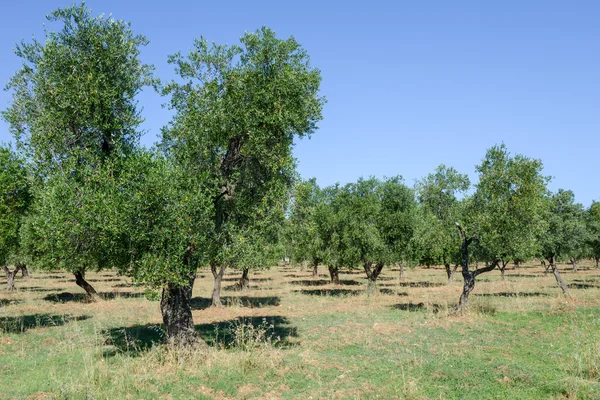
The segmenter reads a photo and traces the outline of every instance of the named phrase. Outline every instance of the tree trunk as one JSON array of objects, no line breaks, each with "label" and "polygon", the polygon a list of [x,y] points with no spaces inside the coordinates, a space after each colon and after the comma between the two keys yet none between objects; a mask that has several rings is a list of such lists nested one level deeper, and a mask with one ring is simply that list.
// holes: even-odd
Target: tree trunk
[{"label": "tree trunk", "polygon": [[375,265],[374,268],[370,262],[363,262],[363,266],[367,276],[368,280],[369,287],[375,287],[377,279],[381,272],[384,266],[384,264],[380,262]]},{"label": "tree trunk", "polygon": [[400,264],[399,267],[400,268],[399,275],[399,279],[401,280],[405,279],[405,269],[403,264]]},{"label": "tree trunk", "polygon": [[593,259],[595,260],[596,267],[597,269],[600,268],[600,259],[598,258]]},{"label": "tree trunk", "polygon": [[195,330],[194,325],[191,306],[191,302],[194,280],[195,282],[195,274],[191,274],[188,285],[181,287],[177,286],[170,282],[163,288],[160,306],[168,341],[176,344],[180,346],[186,346],[200,342],[201,340]]},{"label": "tree trunk", "polygon": [[448,283],[452,282],[454,277],[454,275],[458,267],[458,264],[453,267],[455,268],[451,268],[450,264],[445,264],[445,267],[448,279]]},{"label": "tree trunk", "polygon": [[82,271],[78,271],[74,273],[74,275],[76,280],[76,284],[86,291],[87,295],[90,300],[95,301],[100,299],[100,297],[94,288],[94,287],[89,284],[84,278],[85,273]]},{"label": "tree trunk", "polygon": [[520,263],[521,262],[517,261],[512,262],[514,263],[514,269],[518,269],[520,267]]},{"label": "tree trunk", "polygon": [[562,290],[564,295],[569,296],[569,293],[568,288],[562,279],[559,272],[558,268],[556,267],[554,257],[550,257],[549,259],[548,257],[549,267],[551,268],[555,278],[559,286]]},{"label": "tree trunk", "polygon": [[503,281],[505,280],[505,276],[506,262],[502,260],[498,265],[499,268],[501,273],[501,280]]},{"label": "tree trunk", "polygon": [[477,269],[471,273],[469,270],[469,258],[468,247],[475,238],[474,234],[467,240],[466,233],[458,223],[456,223],[457,228],[459,229],[462,241],[461,249],[462,263],[462,275],[464,280],[463,291],[459,300],[459,309],[465,309],[468,305],[468,297],[473,290],[475,285],[475,280],[478,275],[485,272],[491,271],[496,268],[499,262],[495,261],[491,264],[481,269]]},{"label": "tree trunk", "polygon": [[248,268],[242,270],[242,275],[239,281],[239,286],[241,291],[247,290],[249,286],[249,282],[248,273],[249,272]]},{"label": "tree trunk", "polygon": [[5,264],[3,267],[5,274],[6,272],[7,280],[7,291],[11,291],[15,290],[14,281],[17,274],[20,269],[20,264],[16,264],[14,271],[11,272],[7,266]]},{"label": "tree trunk", "polygon": [[331,267],[328,267],[332,283],[338,285],[340,284],[339,277],[339,272],[338,268],[336,268],[329,266]]},{"label": "tree trunk", "polygon": [[28,278],[29,276],[28,270],[26,265],[24,264],[21,265],[21,269],[22,277],[24,278]]},{"label": "tree trunk", "polygon": [[574,273],[578,272],[576,259],[572,258],[571,260],[573,271]]},{"label": "tree trunk", "polygon": [[318,275],[318,261],[313,261],[313,266],[312,275],[313,277],[317,277]]},{"label": "tree trunk", "polygon": [[543,260],[541,262],[544,267],[545,271],[544,269],[544,275],[547,275],[550,271],[550,265],[545,262],[547,261]]},{"label": "tree trunk", "polygon": [[213,275],[214,279],[214,286],[212,294],[212,307],[223,307],[220,297],[221,284],[222,280],[226,267],[227,266],[223,263],[217,272],[217,266],[211,263],[211,271]]}]

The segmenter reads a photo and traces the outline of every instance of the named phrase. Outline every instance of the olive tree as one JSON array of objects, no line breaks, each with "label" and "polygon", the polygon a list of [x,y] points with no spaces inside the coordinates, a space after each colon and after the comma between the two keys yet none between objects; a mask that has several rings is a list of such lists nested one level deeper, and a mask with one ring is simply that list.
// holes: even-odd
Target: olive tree
[{"label": "olive tree", "polygon": [[198,268],[208,262],[209,233],[213,230],[212,210],[213,204],[211,196],[203,187],[196,184],[197,176],[192,176],[159,153],[139,150],[130,155],[121,167],[117,182],[109,187],[112,206],[115,214],[112,219],[115,229],[110,237],[122,243],[112,248],[116,251],[111,258],[122,274],[132,277],[134,281],[161,292],[160,306],[168,340],[181,345],[189,345],[201,342],[195,330],[190,302]]},{"label": "olive tree", "polygon": [[547,229],[541,232],[539,236],[541,247],[539,254],[548,262],[548,266],[552,271],[559,286],[565,295],[568,295],[568,289],[561,277],[558,269],[556,263],[558,259],[570,259],[578,252],[586,238],[586,231],[581,219],[582,208],[581,204],[575,203],[573,192],[568,190],[560,190],[546,198],[546,206],[544,215],[544,219],[547,223]]},{"label": "olive tree", "polygon": [[588,240],[588,244],[592,258],[595,260],[596,268],[600,268],[600,203],[594,200],[587,211],[587,222]]},{"label": "olive tree", "polygon": [[[17,273],[22,270],[23,276],[27,276],[27,265],[23,263],[21,243],[19,234],[21,226],[30,202],[30,196],[29,183],[26,166],[23,160],[9,147],[0,146],[0,262],[7,276],[9,290],[14,289],[14,280]],[[7,264],[12,261],[15,265],[14,271],[10,271]]]},{"label": "olive tree", "polygon": [[135,97],[149,81],[151,68],[139,60],[140,48],[148,43],[145,37],[134,34],[127,23],[102,16],[93,17],[89,9],[82,4],[56,10],[47,17],[50,22],[59,24],[60,30],[46,32],[45,42],[35,41],[18,45],[15,52],[23,61],[23,66],[11,79],[6,89],[12,91],[12,103],[1,115],[8,123],[19,148],[23,150],[31,162],[34,179],[32,187],[34,202],[24,230],[28,248],[36,254],[31,260],[41,268],[54,269],[60,267],[75,274],[77,283],[92,297],[96,291],[83,279],[87,268],[101,268],[110,264],[107,258],[111,251],[102,245],[111,245],[104,223],[110,208],[97,206],[108,203],[102,191],[105,187],[102,179],[117,176],[119,163],[114,161],[127,156],[136,145],[139,135],[137,129],[142,120],[137,109]]},{"label": "olive tree", "polygon": [[341,267],[352,268],[364,268],[370,286],[374,286],[385,265],[407,262],[409,255],[408,247],[414,231],[416,207],[414,192],[403,184],[401,177],[394,177],[381,181],[375,178],[359,179],[342,187],[334,186],[326,190],[325,203],[317,207],[317,231],[323,244],[333,283],[339,283],[338,273]]},{"label": "olive tree", "polygon": [[220,306],[220,287],[225,268],[232,263],[227,250],[231,246],[233,238],[245,226],[252,223],[259,210],[278,204],[285,198],[293,182],[295,164],[292,153],[293,140],[313,133],[320,118],[324,99],[319,96],[320,71],[310,66],[307,52],[292,38],[281,40],[267,27],[254,32],[246,33],[240,39],[241,45],[209,45],[205,39],[196,40],[193,48],[186,57],[178,53],[168,59],[184,82],[172,82],[163,87],[163,93],[171,96],[170,105],[175,112],[173,122],[164,130],[161,146],[177,166],[192,176],[199,176],[192,182],[206,189],[212,199],[213,229],[206,233],[210,238],[210,245],[205,249],[214,279],[213,306]]},{"label": "olive tree", "polygon": [[457,198],[458,194],[465,194],[470,187],[470,183],[467,175],[458,173],[455,169],[441,164],[434,172],[416,183],[416,189],[421,207],[421,223],[415,238],[420,242],[413,247],[419,253],[418,258],[419,262],[429,265],[434,264],[441,264],[445,266],[448,282],[452,281],[456,270],[460,262],[459,239],[456,235],[455,221],[460,220],[461,204]]},{"label": "olive tree", "polygon": [[400,264],[400,277],[404,278],[404,267],[406,263],[414,263],[416,260],[411,247],[417,228],[419,214],[418,211],[418,205],[415,198],[415,192],[404,184],[401,176],[397,176],[384,180],[381,184],[378,192],[381,205],[379,214],[376,216],[378,229],[383,241],[385,255],[384,259],[387,264]]},{"label": "olive tree", "polygon": [[288,223],[287,235],[291,248],[291,256],[294,261],[306,261],[312,268],[313,277],[318,275],[318,265],[324,261],[324,255],[325,249],[317,228],[317,208],[324,199],[321,191],[314,178],[309,180],[298,182],[293,193],[290,215],[287,221]]},{"label": "olive tree", "polygon": [[[521,155],[511,156],[504,145],[489,148],[481,164],[476,167],[479,174],[479,181],[476,185],[476,190],[468,205],[466,219],[475,235],[468,237],[461,225],[457,224],[461,238],[462,272],[464,283],[463,291],[459,303],[460,308],[468,304],[468,297],[474,288],[477,276],[501,266],[502,274],[506,260],[531,257],[536,254],[538,243],[537,239],[539,232],[544,230],[543,209],[547,178],[542,175],[542,164],[540,160],[531,159]],[[477,250],[481,258],[486,261],[486,266],[473,271],[469,270],[469,260],[468,247],[476,239]]]}]

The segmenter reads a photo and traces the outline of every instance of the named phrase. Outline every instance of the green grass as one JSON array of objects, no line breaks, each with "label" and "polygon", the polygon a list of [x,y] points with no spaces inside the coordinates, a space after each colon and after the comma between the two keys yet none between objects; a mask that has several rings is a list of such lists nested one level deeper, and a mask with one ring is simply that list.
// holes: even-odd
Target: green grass
[{"label": "green grass", "polygon": [[[254,277],[261,278],[248,293],[224,292],[231,305],[221,309],[203,309],[212,284],[208,278],[201,279],[194,292],[196,308],[194,316],[199,333],[212,347],[208,350],[177,351],[160,344],[163,336],[157,302],[135,295],[143,290],[129,287],[113,273],[90,274],[101,293],[112,293],[105,301],[90,304],[79,301],[76,287],[51,275],[33,272],[29,281],[18,280],[19,292],[0,294],[0,399],[26,398],[103,399],[126,398],[283,398],[534,399],[563,398],[600,399],[600,275],[593,268],[576,274],[565,273],[565,278],[572,286],[573,299],[565,299],[550,277],[544,276],[539,268],[531,266],[512,272],[503,283],[493,271],[477,284],[468,314],[456,314],[451,311],[460,293],[461,283],[423,288],[418,282],[445,283],[442,269],[419,269],[407,272],[407,281],[397,281],[397,271],[387,270],[379,287],[390,289],[387,293],[368,296],[362,275],[348,274],[342,278],[360,283],[343,287],[359,292],[339,292],[331,285],[303,285],[297,280],[313,280],[305,269],[272,269]],[[255,328],[239,330],[242,322]]]}]

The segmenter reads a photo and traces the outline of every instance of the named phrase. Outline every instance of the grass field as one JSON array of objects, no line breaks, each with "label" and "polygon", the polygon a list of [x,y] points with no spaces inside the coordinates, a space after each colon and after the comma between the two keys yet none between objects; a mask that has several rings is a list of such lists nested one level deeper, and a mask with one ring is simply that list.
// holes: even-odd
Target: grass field
[{"label": "grass field", "polygon": [[[0,293],[0,399],[26,398],[105,399],[255,398],[268,399],[291,398],[310,399],[327,398],[488,399],[551,399],[600,398],[600,270],[593,269],[591,263],[583,263],[579,272],[573,274],[565,264],[560,266],[573,298],[564,298],[551,275],[544,276],[542,268],[532,264],[507,272],[506,281],[502,282],[498,270],[481,276],[471,297],[471,310],[463,315],[451,312],[460,295],[462,278],[457,272],[456,282],[447,285],[443,268],[407,270],[405,280],[398,279],[398,270],[386,268],[378,285],[381,293],[369,294],[363,272],[342,273],[343,286],[331,286],[327,275],[312,278],[309,270],[282,266],[250,275],[250,291],[223,290],[225,309],[208,308],[212,282],[210,272],[201,270],[194,291],[194,318],[198,331],[211,346],[209,350],[175,351],[160,344],[163,334],[158,301],[149,300],[129,280],[107,271],[86,276],[106,300],[95,303],[85,303],[83,293],[67,274],[31,272],[31,278],[16,280],[18,291]],[[223,285],[234,284],[239,274],[230,270]]]}]

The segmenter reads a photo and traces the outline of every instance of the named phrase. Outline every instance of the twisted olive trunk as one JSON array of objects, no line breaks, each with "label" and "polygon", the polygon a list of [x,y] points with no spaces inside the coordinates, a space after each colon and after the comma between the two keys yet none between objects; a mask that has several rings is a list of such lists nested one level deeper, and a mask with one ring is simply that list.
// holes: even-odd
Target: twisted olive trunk
[{"label": "twisted olive trunk", "polygon": [[498,260],[483,268],[473,271],[469,271],[469,258],[468,247],[476,237],[473,235],[467,240],[466,233],[458,223],[455,223],[460,233],[462,241],[461,249],[462,265],[462,274],[464,282],[462,293],[459,300],[459,309],[465,309],[468,305],[468,298],[475,286],[476,277],[480,274],[491,271],[498,265]]},{"label": "twisted olive trunk", "polygon": [[340,284],[339,277],[339,271],[337,267],[336,268],[329,266],[331,267],[328,267],[332,283],[338,285]]},{"label": "twisted olive trunk", "polygon": [[83,289],[85,290],[90,300],[95,301],[100,299],[100,297],[94,287],[87,282],[84,277],[86,272],[82,271],[78,271],[74,273],[75,279],[75,283]]},{"label": "twisted olive trunk", "polygon": [[312,276],[314,277],[318,276],[318,267],[319,261],[317,260],[313,260],[313,265]]},{"label": "twisted olive trunk", "polygon": [[227,265],[223,263],[218,270],[216,264],[211,264],[211,271],[213,275],[214,279],[214,286],[212,294],[212,307],[223,307],[220,296],[221,285],[224,273]]},{"label": "twisted olive trunk", "polygon": [[569,293],[568,288],[564,281],[562,279],[558,269],[556,266],[554,256],[552,256],[548,258],[549,267],[552,271],[557,283],[562,290],[564,295],[569,296]]},{"label": "twisted olive trunk", "polygon": [[191,304],[193,286],[195,279],[195,274],[190,274],[189,279],[186,286],[178,286],[169,281],[163,289],[160,306],[168,341],[181,346],[187,346],[202,342],[195,330],[192,313]]},{"label": "twisted olive trunk", "polygon": [[24,264],[21,265],[21,269],[22,277],[24,278],[28,278],[29,276],[28,270],[26,265]]},{"label": "twisted olive trunk", "polygon": [[7,280],[7,291],[11,291],[15,290],[14,281],[16,277],[17,274],[21,268],[21,264],[17,264],[15,267],[14,271],[10,271],[8,267],[5,264],[3,267],[5,274],[6,272]]},{"label": "twisted olive trunk", "polygon": [[499,270],[500,268],[501,276],[501,280],[504,281],[505,279],[506,262],[503,259],[498,265]]},{"label": "twisted olive trunk", "polygon": [[248,273],[249,275],[249,270],[250,269],[246,268],[242,270],[242,275],[238,283],[240,290],[242,290],[243,291],[248,289],[249,287],[249,280]]},{"label": "twisted olive trunk", "polygon": [[455,265],[454,268],[451,268],[450,264],[445,264],[445,268],[447,275],[448,279],[448,283],[452,282],[456,271],[458,268],[458,264]]}]

